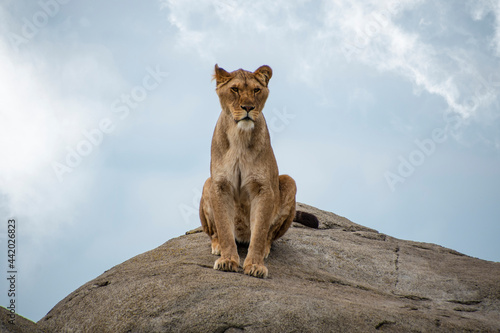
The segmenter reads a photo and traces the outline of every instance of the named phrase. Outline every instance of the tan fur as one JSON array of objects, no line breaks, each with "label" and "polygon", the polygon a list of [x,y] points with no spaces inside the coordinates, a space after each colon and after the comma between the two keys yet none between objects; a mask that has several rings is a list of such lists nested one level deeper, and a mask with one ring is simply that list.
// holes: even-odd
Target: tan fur
[{"label": "tan fur", "polygon": [[200,204],[200,217],[203,229],[211,237],[212,253],[221,256],[214,264],[214,269],[237,272],[240,262],[235,241],[249,243],[248,253],[243,265],[244,274],[264,278],[269,274],[264,264],[264,258],[269,255],[272,241],[282,236],[290,226],[295,215],[295,200],[296,188],[295,181],[287,175],[279,175],[276,160],[271,146],[269,133],[262,111],[269,93],[268,84],[273,72],[269,66],[261,66],[254,73],[240,69],[229,73],[216,65],[214,76],[222,109],[212,138],[210,176],[205,183]]}]

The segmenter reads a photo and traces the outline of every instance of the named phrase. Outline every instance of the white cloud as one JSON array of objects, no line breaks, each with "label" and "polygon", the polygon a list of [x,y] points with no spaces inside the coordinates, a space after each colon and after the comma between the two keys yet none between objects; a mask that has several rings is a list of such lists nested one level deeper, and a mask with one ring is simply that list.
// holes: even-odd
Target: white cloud
[{"label": "white cloud", "polygon": [[265,55],[278,44],[284,46],[279,49],[283,52],[292,51],[295,45],[286,45],[284,36],[292,34],[300,35],[304,30],[309,31],[310,27],[306,20],[302,18],[300,8],[306,8],[313,2],[309,1],[297,1],[293,3],[282,1],[268,2],[264,1],[244,2],[233,0],[199,1],[160,0],[161,6],[165,11],[169,23],[177,29],[176,47],[188,53],[195,51],[202,60],[212,63],[228,57],[237,56],[240,66],[243,60],[254,59],[260,55]]},{"label": "white cloud", "polygon": [[[466,118],[470,117],[483,118],[498,103],[500,87],[498,78],[492,75],[498,68],[498,58],[488,52],[487,47],[480,47],[484,36],[484,31],[479,31],[477,27],[468,30],[465,35],[463,18],[454,13],[458,4],[446,5],[422,1],[387,1],[383,2],[359,1],[348,5],[343,2],[335,2],[325,15],[325,27],[332,29],[338,26],[341,32],[341,48],[348,61],[366,64],[381,71],[398,74],[413,83],[417,91],[425,91],[442,97],[448,106],[447,110],[435,110],[439,112],[455,112]],[[495,16],[496,24],[494,43],[498,48],[499,32],[500,5],[492,2],[484,2],[475,6],[471,14],[477,21],[483,19],[488,12]],[[429,35],[427,25],[437,24],[434,41]],[[419,18],[416,27],[407,22],[408,15]],[[446,35],[448,44],[441,43],[440,34]],[[486,60],[481,63],[478,59]]]},{"label": "white cloud", "polygon": [[[178,47],[195,49],[203,59],[213,62],[228,52],[234,58],[245,58],[246,53],[257,56],[259,47],[265,55],[265,49],[271,44],[285,51],[274,56],[294,69],[293,76],[312,86],[321,86],[318,82],[325,79],[325,67],[333,69],[351,64],[361,63],[385,72],[398,74],[414,84],[416,91],[424,91],[442,97],[448,106],[448,110],[436,110],[436,112],[457,112],[463,117],[480,116],[481,111],[492,106],[498,99],[499,89],[491,83],[485,89],[484,82],[488,82],[491,71],[483,67],[498,68],[497,59],[470,45],[479,43],[484,36],[480,33],[469,32],[464,36],[462,17],[455,13],[457,4],[439,4],[424,0],[386,1],[363,0],[353,1],[324,1],[319,5],[310,2],[274,3],[255,1],[250,4],[227,0],[197,3],[195,11],[190,1],[167,0],[162,2],[167,10],[170,23],[179,29]],[[497,57],[500,49],[500,5],[490,1],[483,1],[470,6],[471,17],[481,21],[487,13],[493,13],[496,21],[494,41]],[[445,45],[438,38],[440,34],[446,34],[455,44]],[[490,60],[488,64],[477,63],[478,54]],[[435,29],[436,41],[428,39],[429,29]],[[304,7],[315,20],[304,20]],[[412,25],[407,15],[417,17],[416,23]],[[198,18],[203,13],[203,19]]]}]

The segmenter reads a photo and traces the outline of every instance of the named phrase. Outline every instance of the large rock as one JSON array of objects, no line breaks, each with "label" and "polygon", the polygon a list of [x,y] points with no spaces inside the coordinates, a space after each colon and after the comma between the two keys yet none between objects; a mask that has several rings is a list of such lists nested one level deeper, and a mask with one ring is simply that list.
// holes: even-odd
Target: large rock
[{"label": "large rock", "polygon": [[[299,209],[316,214],[321,222],[320,229],[309,229],[296,225],[274,244],[267,262],[270,278],[262,280],[237,273],[220,272],[212,268],[216,257],[211,254],[209,237],[202,233],[192,233],[169,241],[156,249],[137,256],[113,268],[71,293],[38,322],[38,326],[49,332],[322,332],[364,332],[377,331],[410,332],[500,332],[500,263],[479,260],[436,245],[399,240],[351,222],[345,218],[300,204]],[[247,250],[243,247],[239,249],[243,261]]]}]

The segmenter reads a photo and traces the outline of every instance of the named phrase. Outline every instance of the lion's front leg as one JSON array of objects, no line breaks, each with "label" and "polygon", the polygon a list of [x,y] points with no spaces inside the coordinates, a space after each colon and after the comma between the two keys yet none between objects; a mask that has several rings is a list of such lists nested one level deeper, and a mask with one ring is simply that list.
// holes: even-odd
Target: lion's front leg
[{"label": "lion's front leg", "polygon": [[237,250],[234,233],[234,206],[231,185],[227,180],[222,179],[214,181],[212,179],[207,186],[206,192],[210,197],[210,208],[213,215],[213,219],[212,223],[215,228],[215,238],[211,234],[212,246],[212,254],[221,254],[221,257],[215,261],[214,269],[226,271],[238,271],[240,260]]},{"label": "lion's front leg", "polygon": [[264,258],[268,255],[269,249],[268,238],[274,207],[273,192],[260,187],[258,194],[252,201],[252,205],[250,215],[251,238],[247,256],[244,262],[243,268],[245,274],[261,278],[266,278],[268,275],[268,270],[264,264]]}]

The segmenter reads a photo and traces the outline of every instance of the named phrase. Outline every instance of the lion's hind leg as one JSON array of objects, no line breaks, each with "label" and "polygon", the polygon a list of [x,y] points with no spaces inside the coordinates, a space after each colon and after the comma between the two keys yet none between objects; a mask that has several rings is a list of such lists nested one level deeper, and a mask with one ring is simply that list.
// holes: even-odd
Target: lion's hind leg
[{"label": "lion's hind leg", "polygon": [[280,200],[280,208],[275,220],[270,230],[268,237],[268,242],[266,250],[266,259],[269,254],[272,242],[284,235],[289,228],[295,216],[296,202],[295,198],[297,189],[295,181],[289,175],[280,175],[279,178]]},{"label": "lion's hind leg", "polygon": [[212,254],[216,255],[220,255],[221,251],[219,242],[217,234],[217,231],[210,202],[210,199],[208,195],[210,189],[211,183],[211,178],[208,178],[203,188],[202,197],[200,202],[200,206],[199,211],[201,224],[204,232],[208,234],[211,240],[211,246]]}]

